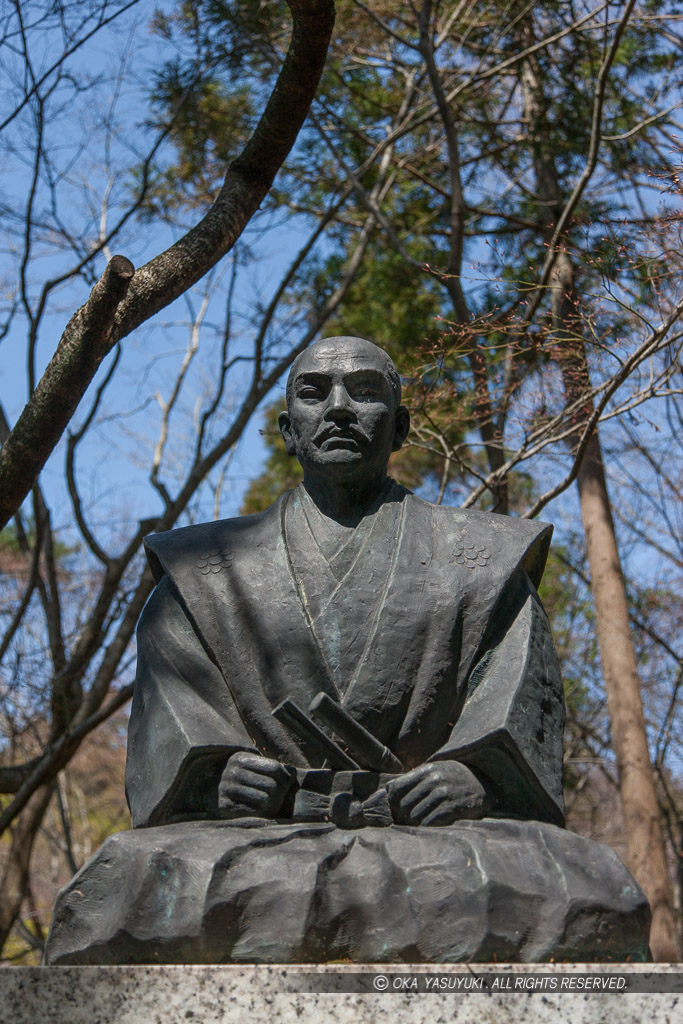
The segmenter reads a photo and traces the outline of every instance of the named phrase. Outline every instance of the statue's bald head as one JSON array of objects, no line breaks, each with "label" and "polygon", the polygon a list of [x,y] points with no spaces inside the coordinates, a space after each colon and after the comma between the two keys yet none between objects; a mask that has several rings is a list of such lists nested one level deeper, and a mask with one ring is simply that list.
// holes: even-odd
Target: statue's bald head
[{"label": "statue's bald head", "polygon": [[400,404],[400,380],[394,364],[384,351],[370,341],[353,337],[334,337],[317,342],[300,355],[293,364],[287,384],[287,410],[280,413],[279,424],[288,454],[296,456],[304,470],[304,482],[308,488],[349,490],[345,498],[336,498],[343,504],[357,502],[359,494],[377,494],[385,484],[388,463],[391,453],[399,450],[406,438],[410,422],[409,410]]},{"label": "statue's bald head", "polygon": [[286,388],[286,403],[290,410],[294,382],[300,374],[314,371],[323,366],[333,366],[341,362],[358,362],[359,366],[374,368],[384,375],[389,383],[394,401],[394,410],[400,406],[401,398],[401,380],[392,359],[382,348],[368,340],[351,336],[338,336],[319,340],[302,352],[295,360],[289,372]]}]

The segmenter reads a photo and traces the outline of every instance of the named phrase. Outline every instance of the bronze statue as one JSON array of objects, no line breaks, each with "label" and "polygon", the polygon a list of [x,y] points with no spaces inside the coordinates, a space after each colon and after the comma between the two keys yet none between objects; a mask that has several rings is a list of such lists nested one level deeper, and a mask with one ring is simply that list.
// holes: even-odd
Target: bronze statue
[{"label": "bronze statue", "polygon": [[67,912],[87,904],[85,879],[62,895],[48,949],[49,962],[206,961],[546,959],[560,956],[611,959],[646,955],[648,911],[644,896],[611,851],[563,831],[562,764],[563,695],[549,624],[536,594],[553,528],[510,517],[429,505],[387,477],[389,454],[401,447],[410,429],[398,375],[386,352],[360,338],[322,340],[300,355],[291,368],[280,426],[288,450],[303,465],[304,483],[258,515],[189,527],[147,538],[147,554],[157,585],[138,626],[138,677],[130,721],[127,791],[135,831],[109,841],[88,868],[94,893],[106,875],[132,879],[116,899],[118,925],[98,923],[82,909],[79,926]]}]

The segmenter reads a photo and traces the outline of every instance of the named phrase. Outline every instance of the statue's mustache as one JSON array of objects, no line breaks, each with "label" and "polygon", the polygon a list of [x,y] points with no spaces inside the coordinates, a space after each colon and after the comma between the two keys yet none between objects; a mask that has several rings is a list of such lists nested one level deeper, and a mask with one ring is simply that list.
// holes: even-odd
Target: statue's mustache
[{"label": "statue's mustache", "polygon": [[326,426],[316,433],[313,439],[315,444],[320,445],[330,438],[351,439],[368,442],[370,440],[366,432],[357,424],[350,423],[344,426],[332,425]]}]

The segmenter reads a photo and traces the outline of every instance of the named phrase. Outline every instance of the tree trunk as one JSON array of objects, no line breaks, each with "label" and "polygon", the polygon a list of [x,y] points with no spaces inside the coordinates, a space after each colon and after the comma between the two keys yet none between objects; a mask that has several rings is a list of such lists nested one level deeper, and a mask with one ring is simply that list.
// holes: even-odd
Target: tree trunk
[{"label": "tree trunk", "polygon": [[27,888],[31,855],[35,838],[39,829],[55,788],[52,782],[41,786],[33,793],[26,806],[16,822],[4,872],[0,894],[0,951],[3,947],[20,911]]},{"label": "tree trunk", "polygon": [[590,438],[578,475],[578,485],[596,616],[596,624],[614,749],[617,759],[629,868],[647,895],[652,909],[651,950],[656,961],[674,962],[680,959],[657,795],[649,754],[637,666],[631,634],[626,597],[598,434]]},{"label": "tree trunk", "polygon": [[[676,962],[680,957],[659,807],[649,753],[636,658],[631,634],[628,608],[599,437],[597,429],[590,438],[577,474],[577,479],[596,619],[596,627],[611,727],[612,743],[617,760],[629,868],[648,897],[652,910],[651,949],[656,962]],[[558,252],[550,283],[554,334],[567,404],[579,403],[589,392],[590,374],[572,261],[567,250]],[[587,400],[577,417],[577,434],[574,440],[578,441],[581,423],[592,414],[592,403]]]},{"label": "tree trunk", "polygon": [[[649,753],[636,658],[630,628],[627,601],[597,428],[585,451],[577,479],[596,619],[596,624],[613,744],[618,766],[620,792],[628,851],[628,866],[650,901],[653,916],[650,943],[654,960],[661,962],[677,961],[680,957],[659,807]],[[549,283],[555,353],[562,375],[566,404],[577,403],[575,443],[594,406],[589,399],[590,375],[579,297],[577,292],[569,236],[558,243]],[[522,84],[529,127],[529,141],[535,176],[535,191],[540,201],[538,215],[547,242],[551,238],[564,206],[557,184],[559,179],[556,156],[549,142],[548,107],[541,70],[534,54],[522,65]],[[524,23],[524,45],[532,44],[535,40],[531,18]]]}]

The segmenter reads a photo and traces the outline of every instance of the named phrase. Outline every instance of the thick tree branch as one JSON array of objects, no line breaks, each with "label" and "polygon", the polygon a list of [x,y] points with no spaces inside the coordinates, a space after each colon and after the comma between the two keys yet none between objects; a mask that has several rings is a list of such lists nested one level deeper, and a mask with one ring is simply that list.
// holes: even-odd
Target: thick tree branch
[{"label": "thick tree branch", "polygon": [[287,0],[293,19],[292,37],[281,71],[260,121],[243,151],[230,166],[218,197],[203,219],[173,246],[141,268],[136,274],[125,301],[116,315],[118,336],[123,337],[176,298],[198,280],[228,252],[265,197],[280,167],[287,157],[307,115],[321,75],[334,22],[334,0]]},{"label": "thick tree branch", "polygon": [[170,248],[136,271],[126,257],[114,257],[85,305],[72,318],[47,369],[0,453],[0,528],[20,506],[79,403],[103,358],[120,340],[191,287],[229,251],[265,197],[280,166],[288,156],[308,112],[322,72],[335,17],[334,0],[287,0],[293,19],[292,35],[285,60],[261,119],[242,153],[230,166],[217,199],[202,220]]},{"label": "thick tree branch", "polygon": [[0,766],[0,793],[5,794],[16,793],[31,775],[39,763],[42,758],[36,757],[31,760],[22,764]]},{"label": "thick tree branch", "polygon": [[44,374],[0,451],[0,527],[4,526],[17,510],[34,483],[40,470],[56,445],[101,362],[116,342],[113,329],[113,314],[128,288],[134,272],[133,265],[124,256],[114,256],[94,288],[87,302],[71,319]]}]

